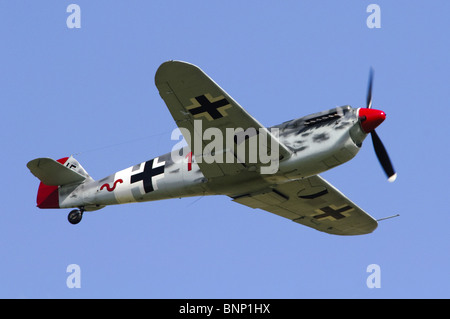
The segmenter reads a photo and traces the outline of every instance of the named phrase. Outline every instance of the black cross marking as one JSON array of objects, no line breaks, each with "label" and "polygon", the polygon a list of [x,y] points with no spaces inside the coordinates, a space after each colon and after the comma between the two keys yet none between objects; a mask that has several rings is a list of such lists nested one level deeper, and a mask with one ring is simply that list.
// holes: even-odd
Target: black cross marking
[{"label": "black cross marking", "polygon": [[329,206],[321,208],[320,209],[320,210],[325,213],[317,215],[312,218],[316,219],[320,219],[325,218],[329,216],[335,218],[333,219],[338,220],[346,217],[346,216],[341,214],[341,213],[346,212],[353,209],[354,208],[348,205],[336,210]]},{"label": "black cross marking", "polygon": [[145,193],[148,193],[154,191],[153,185],[152,182],[152,177],[159,175],[164,173],[164,165],[157,167],[153,168],[153,163],[154,159],[153,159],[146,162],[145,161],[144,171],[140,173],[131,176],[131,183],[134,183],[139,181],[143,181],[143,182]]},{"label": "black cross marking", "polygon": [[215,120],[216,119],[222,118],[223,116],[217,109],[221,107],[225,106],[229,104],[228,100],[224,98],[220,100],[214,102],[210,102],[208,98],[204,95],[200,95],[202,96],[195,97],[195,100],[201,105],[197,107],[189,110],[188,111],[193,115],[195,115],[206,112],[207,113]]}]

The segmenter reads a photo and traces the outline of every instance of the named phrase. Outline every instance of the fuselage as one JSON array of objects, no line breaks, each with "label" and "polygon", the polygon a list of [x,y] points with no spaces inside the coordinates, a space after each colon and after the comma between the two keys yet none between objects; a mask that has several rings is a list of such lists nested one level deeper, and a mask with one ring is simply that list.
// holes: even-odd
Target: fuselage
[{"label": "fuselage", "polygon": [[188,147],[181,148],[178,153],[185,154],[174,159],[173,152],[168,153],[139,164],[132,166],[99,180],[88,179],[83,184],[60,186],[59,191],[59,208],[82,207],[86,211],[99,209],[107,205],[159,200],[173,198],[208,195],[227,195],[233,197],[252,192],[275,185],[319,174],[352,159],[358,152],[364,139],[368,135],[362,130],[358,117],[359,109],[344,106],[285,122],[269,129],[276,128],[279,133],[278,139],[292,152],[290,157],[280,161],[277,172],[273,174],[261,174],[257,171],[249,169],[233,176],[224,176],[208,179],[203,175],[200,168]]}]

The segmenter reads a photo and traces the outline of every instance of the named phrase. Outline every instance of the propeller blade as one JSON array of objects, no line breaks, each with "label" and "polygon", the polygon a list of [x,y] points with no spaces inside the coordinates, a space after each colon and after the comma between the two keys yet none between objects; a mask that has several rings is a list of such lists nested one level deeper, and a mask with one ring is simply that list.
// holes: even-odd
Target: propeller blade
[{"label": "propeller blade", "polygon": [[369,110],[372,106],[372,95],[373,77],[374,73],[373,68],[370,69],[369,78],[368,90],[366,102],[366,106]]},{"label": "propeller blade", "polygon": [[393,167],[386,150],[378,135],[374,129],[371,133],[372,140],[375,152],[379,161],[385,172],[388,177],[388,181],[390,182],[394,182],[397,177],[397,175]]}]

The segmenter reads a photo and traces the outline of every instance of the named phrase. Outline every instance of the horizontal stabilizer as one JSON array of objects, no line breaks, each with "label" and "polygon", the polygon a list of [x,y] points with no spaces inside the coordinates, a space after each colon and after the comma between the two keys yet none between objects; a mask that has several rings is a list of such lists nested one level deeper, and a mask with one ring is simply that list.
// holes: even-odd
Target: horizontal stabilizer
[{"label": "horizontal stabilizer", "polygon": [[64,185],[74,183],[80,183],[84,181],[87,177],[80,174],[68,167],[52,159],[48,158],[38,158],[28,162],[27,166],[30,170],[33,175],[37,177],[40,181],[49,186],[53,186]]}]

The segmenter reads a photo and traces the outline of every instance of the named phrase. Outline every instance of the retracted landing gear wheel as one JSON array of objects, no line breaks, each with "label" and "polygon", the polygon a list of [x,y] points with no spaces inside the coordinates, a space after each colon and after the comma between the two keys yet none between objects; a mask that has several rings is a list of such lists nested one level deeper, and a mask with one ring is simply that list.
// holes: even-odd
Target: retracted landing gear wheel
[{"label": "retracted landing gear wheel", "polygon": [[68,215],[68,221],[72,224],[77,224],[81,221],[83,213],[83,211],[79,210],[72,210]]}]

